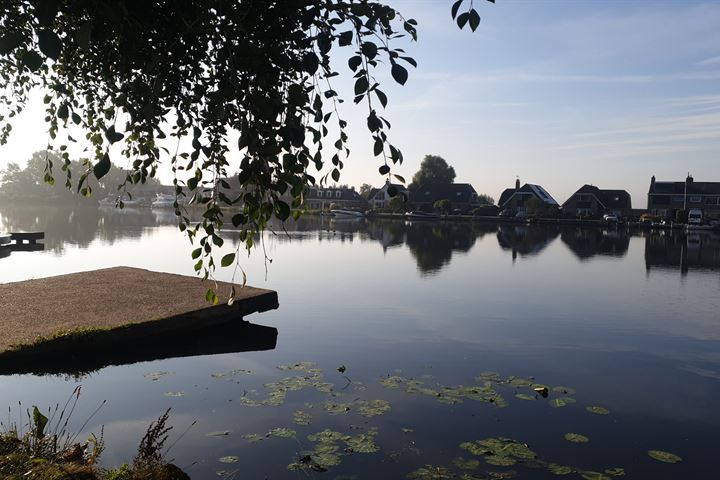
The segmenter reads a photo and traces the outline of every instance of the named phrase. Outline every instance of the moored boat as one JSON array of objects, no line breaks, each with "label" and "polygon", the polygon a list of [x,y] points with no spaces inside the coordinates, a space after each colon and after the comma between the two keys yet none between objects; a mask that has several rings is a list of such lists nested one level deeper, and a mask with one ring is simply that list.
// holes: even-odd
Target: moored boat
[{"label": "moored boat", "polygon": [[421,211],[412,211],[405,214],[406,218],[410,220],[436,220],[440,219],[440,215],[434,213],[430,213]]},{"label": "moored boat", "polygon": [[358,218],[363,217],[366,215],[362,212],[351,210],[338,209],[334,209],[329,211],[336,217],[343,218],[343,217],[348,218]]}]

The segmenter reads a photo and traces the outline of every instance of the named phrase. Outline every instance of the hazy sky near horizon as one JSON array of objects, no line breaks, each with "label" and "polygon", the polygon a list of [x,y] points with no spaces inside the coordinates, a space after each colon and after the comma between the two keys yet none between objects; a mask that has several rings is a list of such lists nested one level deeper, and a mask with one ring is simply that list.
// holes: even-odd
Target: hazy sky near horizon
[{"label": "hazy sky near horizon", "polygon": [[[390,100],[385,115],[391,122],[390,140],[404,151],[405,163],[393,170],[410,180],[425,154],[442,155],[457,170],[457,182],[471,183],[477,191],[498,198],[503,189],[513,185],[517,175],[524,182],[542,184],[560,203],[587,182],[603,188],[625,188],[632,194],[634,208],[644,208],[651,174],[659,179],[680,180],[690,171],[697,180],[720,181],[720,2],[684,1],[500,0],[495,4],[474,0],[483,20],[475,34],[459,30],[450,17],[450,0],[387,0],[407,17],[419,20],[419,42],[396,41],[395,46],[403,48],[420,63],[402,88],[384,72],[377,76]],[[352,105],[352,82],[342,52],[336,65],[344,77],[335,84],[345,100],[341,112],[350,123],[351,155],[341,177],[342,184],[383,183],[365,124],[366,105]],[[10,161],[23,162],[47,143],[40,94],[16,122],[9,144],[0,148],[0,170]],[[170,182],[169,168],[161,169],[162,181]]]}]

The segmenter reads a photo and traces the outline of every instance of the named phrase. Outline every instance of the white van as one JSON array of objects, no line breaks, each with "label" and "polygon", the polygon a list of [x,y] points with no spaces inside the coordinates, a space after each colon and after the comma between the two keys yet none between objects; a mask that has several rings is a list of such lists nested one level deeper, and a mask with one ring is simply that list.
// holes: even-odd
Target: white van
[{"label": "white van", "polygon": [[688,221],[687,219],[688,224],[702,224],[703,220],[703,215],[702,210],[698,209],[691,209],[688,213]]}]

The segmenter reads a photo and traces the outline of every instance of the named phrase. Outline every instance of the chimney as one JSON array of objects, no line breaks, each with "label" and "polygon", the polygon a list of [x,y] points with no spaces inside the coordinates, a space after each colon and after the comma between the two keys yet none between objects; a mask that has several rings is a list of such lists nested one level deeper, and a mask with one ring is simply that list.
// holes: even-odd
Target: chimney
[{"label": "chimney", "polygon": [[654,191],[655,184],[656,178],[654,175],[651,177],[650,190],[651,192]]},{"label": "chimney", "polygon": [[518,190],[520,189],[520,181],[518,176],[516,179],[515,185],[515,189]]},{"label": "chimney", "polygon": [[688,175],[686,179],[687,184],[688,183],[692,183],[694,179],[693,178],[689,172]]}]

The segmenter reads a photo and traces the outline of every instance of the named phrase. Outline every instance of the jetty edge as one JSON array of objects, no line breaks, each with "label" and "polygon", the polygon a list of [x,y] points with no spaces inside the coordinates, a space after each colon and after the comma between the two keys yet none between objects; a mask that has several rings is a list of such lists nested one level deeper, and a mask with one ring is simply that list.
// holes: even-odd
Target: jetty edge
[{"label": "jetty edge", "polygon": [[[0,284],[0,354],[41,347],[43,343],[54,342],[65,337],[74,338],[101,331],[106,335],[116,334],[122,341],[149,336],[160,337],[186,331],[198,330],[235,321],[240,322],[244,316],[279,308],[277,292],[248,286],[235,285],[235,300],[230,306],[227,300],[233,285],[226,282],[202,281],[196,277],[157,272],[131,267],[115,267],[10,283]],[[218,305],[212,304],[205,299],[206,290],[212,287],[222,299]]]}]

